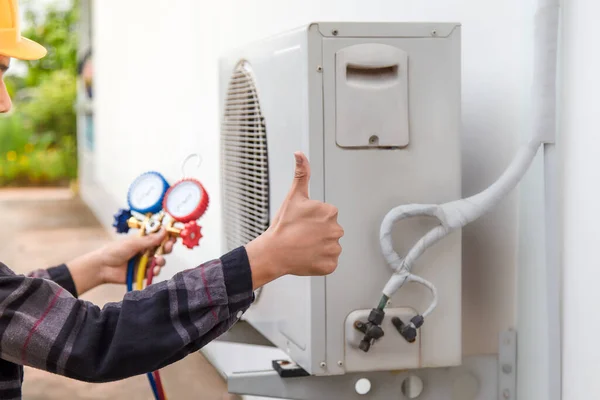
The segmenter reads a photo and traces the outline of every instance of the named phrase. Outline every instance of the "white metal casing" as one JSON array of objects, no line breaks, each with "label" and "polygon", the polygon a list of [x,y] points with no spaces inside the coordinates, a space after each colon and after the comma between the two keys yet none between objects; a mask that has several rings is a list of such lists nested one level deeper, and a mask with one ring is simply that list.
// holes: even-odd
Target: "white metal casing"
[{"label": "white metal casing", "polygon": [[[451,366],[461,364],[461,233],[455,232],[424,254],[413,271],[436,284],[441,302],[421,329],[417,343],[408,344],[393,330],[387,329],[383,338],[366,354],[347,342],[347,316],[366,313],[378,303],[382,288],[392,273],[379,251],[379,228],[384,215],[394,206],[409,203],[441,203],[460,198],[460,25],[448,23],[315,23],[233,51],[221,60],[220,73],[221,118],[232,72],[242,60],[251,66],[266,127],[268,148],[270,214],[272,219],[291,186],[294,165],[293,152],[301,150],[309,157],[311,168],[310,197],[333,204],[339,208],[339,221],[345,231],[338,269],[328,277],[284,277],[267,285],[245,316],[246,320],[311,374],[318,375],[335,375],[349,372]],[[340,99],[336,99],[336,56],[352,46],[364,44],[392,45],[406,55],[408,66],[407,91],[408,105],[408,133],[405,126],[397,136],[391,131],[391,147],[381,147],[387,143],[367,142],[362,147],[369,123],[357,126],[356,133],[335,130],[348,115],[338,115]],[[392,298],[387,310],[388,315],[423,312],[431,300],[428,292],[420,286],[406,285]],[[413,219],[399,225],[395,234],[396,249],[403,255],[425,231],[433,227],[433,221]],[[369,112],[379,112],[383,107],[373,107]]]}]

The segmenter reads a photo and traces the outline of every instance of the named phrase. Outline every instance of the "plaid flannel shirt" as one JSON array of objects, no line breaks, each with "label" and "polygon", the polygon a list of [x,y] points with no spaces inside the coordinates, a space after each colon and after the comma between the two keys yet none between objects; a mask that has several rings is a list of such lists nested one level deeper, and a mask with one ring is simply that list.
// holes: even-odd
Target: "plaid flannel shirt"
[{"label": "plaid flannel shirt", "polygon": [[23,364],[86,382],[109,382],[153,371],[175,362],[196,351],[228,330],[249,307],[254,299],[250,266],[245,249],[241,247],[218,259],[179,273],[168,281],[156,283],[142,290],[127,293],[121,302],[107,304],[102,309],[91,303],[77,298],[75,285],[65,265],[35,272],[27,276],[14,274],[8,267],[0,263],[0,400],[20,399],[23,376]]}]

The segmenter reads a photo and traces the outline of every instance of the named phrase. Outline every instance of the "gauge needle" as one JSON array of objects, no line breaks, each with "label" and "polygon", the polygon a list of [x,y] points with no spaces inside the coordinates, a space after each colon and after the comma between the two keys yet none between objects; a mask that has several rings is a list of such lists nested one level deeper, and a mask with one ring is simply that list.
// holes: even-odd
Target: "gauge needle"
[{"label": "gauge needle", "polygon": [[155,188],[152,186],[148,188],[148,189],[145,193],[141,193],[139,197],[138,196],[138,201],[140,201],[140,202],[144,199],[150,196],[154,190]]},{"label": "gauge needle", "polygon": [[191,196],[189,193],[185,198],[177,207],[177,211],[181,211],[181,207],[182,207],[190,200]]}]

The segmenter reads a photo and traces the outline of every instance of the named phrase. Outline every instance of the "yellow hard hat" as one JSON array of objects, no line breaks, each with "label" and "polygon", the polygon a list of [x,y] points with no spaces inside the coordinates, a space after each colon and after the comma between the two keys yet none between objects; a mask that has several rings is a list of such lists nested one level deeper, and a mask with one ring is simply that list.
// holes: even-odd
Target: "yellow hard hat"
[{"label": "yellow hard hat", "polygon": [[19,17],[18,0],[0,0],[0,55],[2,55],[23,60],[36,60],[45,56],[47,52],[44,47],[37,43],[21,36]]}]

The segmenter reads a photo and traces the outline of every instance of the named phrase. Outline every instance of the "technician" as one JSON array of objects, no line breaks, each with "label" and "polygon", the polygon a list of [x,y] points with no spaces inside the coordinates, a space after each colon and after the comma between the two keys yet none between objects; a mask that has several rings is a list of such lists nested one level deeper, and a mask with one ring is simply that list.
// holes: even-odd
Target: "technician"
[{"label": "technician", "polygon": [[[179,360],[202,347],[228,330],[252,304],[254,290],[284,275],[328,275],[336,269],[341,249],[339,241],[344,232],[337,222],[337,210],[333,206],[309,199],[308,190],[310,171],[309,163],[303,154],[297,153],[292,187],[268,230],[250,243],[216,259],[177,274],[170,280],[154,284],[143,290],[127,293],[121,302],[108,304],[102,309],[86,301],[80,300],[77,296],[103,283],[125,283],[127,261],[136,254],[158,246],[166,236],[164,230],[151,236],[130,238],[112,244],[60,266],[34,272],[29,276],[16,275],[5,264],[0,264],[0,400],[21,399],[23,364],[87,382],[106,382],[155,371]],[[7,113],[12,106],[3,79],[12,59],[35,60],[45,57],[46,51],[41,45],[20,36],[17,0],[0,0],[0,112]],[[156,259],[159,267],[166,263],[163,257]],[[173,243],[169,242],[166,247],[167,253],[171,251]]]}]

